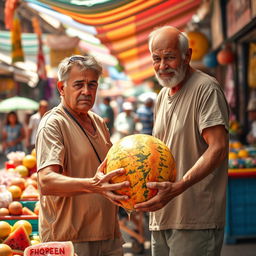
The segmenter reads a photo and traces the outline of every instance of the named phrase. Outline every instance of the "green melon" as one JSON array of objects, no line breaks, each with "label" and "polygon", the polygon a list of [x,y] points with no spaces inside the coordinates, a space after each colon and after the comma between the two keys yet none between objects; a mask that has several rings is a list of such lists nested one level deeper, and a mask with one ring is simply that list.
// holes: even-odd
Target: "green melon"
[{"label": "green melon", "polygon": [[155,181],[159,182],[168,181],[175,182],[176,174],[175,161],[169,148],[161,141],[153,136],[142,134],[136,134],[134,135],[126,136],[112,146],[107,155],[107,166],[104,173],[108,173],[116,169],[121,168],[125,169],[125,174],[114,178],[110,181],[113,183],[118,183],[127,180],[130,182],[130,187],[114,191],[118,194],[130,196],[128,201],[120,201],[122,207],[129,211],[134,211],[134,204],[146,201],[155,196],[157,192],[156,190],[147,188],[146,183]]}]

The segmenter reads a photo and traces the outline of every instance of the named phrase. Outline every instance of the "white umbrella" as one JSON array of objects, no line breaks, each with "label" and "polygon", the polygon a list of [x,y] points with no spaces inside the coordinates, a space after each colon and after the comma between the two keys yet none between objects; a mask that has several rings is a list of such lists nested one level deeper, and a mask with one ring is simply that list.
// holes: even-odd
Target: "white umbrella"
[{"label": "white umbrella", "polygon": [[0,112],[7,112],[21,110],[37,110],[39,105],[39,103],[35,101],[28,98],[16,96],[4,100],[0,102]]}]

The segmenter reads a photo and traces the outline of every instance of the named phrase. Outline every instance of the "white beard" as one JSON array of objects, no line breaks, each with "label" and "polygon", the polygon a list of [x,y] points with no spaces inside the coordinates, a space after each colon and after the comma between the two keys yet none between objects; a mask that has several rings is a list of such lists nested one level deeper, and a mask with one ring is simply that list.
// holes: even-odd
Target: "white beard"
[{"label": "white beard", "polygon": [[[187,66],[183,64],[181,64],[181,66],[176,70],[170,68],[164,71],[156,72],[155,71],[155,75],[157,79],[161,86],[169,88],[172,88],[178,85],[184,78],[186,74],[186,70]],[[176,74],[172,77],[162,79],[159,74],[160,72],[165,73],[174,73]]]}]

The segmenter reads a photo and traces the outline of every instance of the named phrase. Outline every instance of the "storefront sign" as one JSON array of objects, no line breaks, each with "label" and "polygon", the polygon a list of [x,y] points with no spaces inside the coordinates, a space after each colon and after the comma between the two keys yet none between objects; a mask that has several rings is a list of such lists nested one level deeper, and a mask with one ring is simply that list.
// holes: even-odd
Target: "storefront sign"
[{"label": "storefront sign", "polygon": [[251,0],[238,0],[240,1],[234,0],[229,0],[227,4],[226,12],[227,22],[227,36],[230,37],[232,36],[241,29],[247,24],[251,21]]}]

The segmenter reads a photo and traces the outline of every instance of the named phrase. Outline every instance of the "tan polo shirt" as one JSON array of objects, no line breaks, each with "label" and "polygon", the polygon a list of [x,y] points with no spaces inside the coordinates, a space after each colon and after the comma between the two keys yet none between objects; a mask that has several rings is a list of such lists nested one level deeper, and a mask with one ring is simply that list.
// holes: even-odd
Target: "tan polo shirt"
[{"label": "tan polo shirt", "polygon": [[[52,241],[65,241],[70,240],[74,242],[105,240],[120,237],[120,232],[117,217],[117,207],[112,204],[109,200],[98,194],[83,194],[69,197],[53,196],[46,196],[40,195],[41,209],[39,219],[39,231],[43,242]],[[87,178],[94,176],[100,163],[88,139],[81,129],[66,113],[61,104],[47,113],[43,118],[39,126],[36,143],[37,161],[38,171],[47,166],[52,165],[60,165],[68,177]],[[89,114],[96,129],[96,135],[88,134],[102,161],[111,146],[110,137],[107,128],[102,119],[90,110]]]},{"label": "tan polo shirt", "polygon": [[[229,112],[228,105],[222,90],[215,79],[199,71],[195,71],[179,91],[172,96],[168,96],[169,88],[163,88],[158,97],[155,107],[155,122],[153,134],[167,144],[173,154],[176,161],[177,176],[177,180],[180,180],[206,150],[208,146],[202,136],[202,132],[205,128],[217,125],[224,125],[228,131]],[[150,214],[150,230],[177,229],[201,229],[220,228],[224,227],[225,217],[225,203],[228,162],[226,158],[221,165],[205,178],[185,191],[185,192],[175,198],[162,209]]]}]

